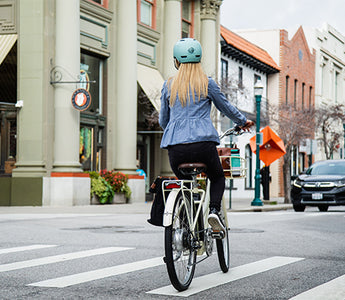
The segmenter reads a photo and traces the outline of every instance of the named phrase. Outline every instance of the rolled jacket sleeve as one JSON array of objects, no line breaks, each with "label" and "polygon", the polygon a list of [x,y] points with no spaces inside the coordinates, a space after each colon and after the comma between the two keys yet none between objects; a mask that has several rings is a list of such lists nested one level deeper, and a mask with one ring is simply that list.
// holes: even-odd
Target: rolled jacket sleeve
[{"label": "rolled jacket sleeve", "polygon": [[208,96],[214,104],[218,110],[222,112],[224,114],[229,118],[234,121],[237,125],[241,126],[245,125],[245,124],[247,120],[245,116],[234,106],[228,100],[222,92],[221,92],[219,87],[213,79],[209,79],[209,85]]}]

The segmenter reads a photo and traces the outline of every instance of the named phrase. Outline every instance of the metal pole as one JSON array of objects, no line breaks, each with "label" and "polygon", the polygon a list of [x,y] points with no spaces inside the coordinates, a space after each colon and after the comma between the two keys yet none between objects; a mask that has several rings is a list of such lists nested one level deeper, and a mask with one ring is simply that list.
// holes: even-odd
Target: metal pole
[{"label": "metal pole", "polygon": [[260,171],[260,157],[259,159],[260,153],[260,139],[261,141],[260,132],[260,117],[261,99],[261,95],[255,95],[256,105],[256,161],[255,182],[255,197],[253,201],[251,203],[252,206],[263,206],[263,204],[260,198],[260,176],[261,178]]}]

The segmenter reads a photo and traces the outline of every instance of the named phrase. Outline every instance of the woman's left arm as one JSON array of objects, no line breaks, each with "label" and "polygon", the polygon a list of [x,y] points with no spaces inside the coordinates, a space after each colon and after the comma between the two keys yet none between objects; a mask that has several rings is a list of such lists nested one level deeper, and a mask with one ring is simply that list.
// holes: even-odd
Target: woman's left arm
[{"label": "woman's left arm", "polygon": [[237,125],[241,126],[245,126],[247,122],[247,118],[234,106],[228,100],[222,92],[221,92],[219,87],[213,79],[210,79],[209,82],[208,96],[209,96],[215,105],[217,109],[227,116],[229,118],[234,121]]}]

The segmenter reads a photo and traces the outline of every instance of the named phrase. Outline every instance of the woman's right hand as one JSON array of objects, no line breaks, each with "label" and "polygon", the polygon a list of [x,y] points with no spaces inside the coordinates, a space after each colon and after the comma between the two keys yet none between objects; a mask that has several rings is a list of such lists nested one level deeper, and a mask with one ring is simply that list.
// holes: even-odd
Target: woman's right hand
[{"label": "woman's right hand", "polygon": [[252,121],[251,120],[247,120],[245,124],[246,125],[241,126],[241,129],[245,131],[250,131],[250,128],[256,124]]}]

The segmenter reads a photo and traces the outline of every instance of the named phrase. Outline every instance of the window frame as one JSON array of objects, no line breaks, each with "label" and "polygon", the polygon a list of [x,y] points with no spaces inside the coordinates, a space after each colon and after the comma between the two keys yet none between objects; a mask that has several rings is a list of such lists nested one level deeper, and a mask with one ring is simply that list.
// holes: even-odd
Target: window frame
[{"label": "window frame", "polygon": [[[152,29],[156,30],[156,9],[157,5],[156,4],[156,0],[137,0],[137,22],[142,25]],[[152,9],[151,12],[151,25],[146,24],[142,22],[141,21],[141,5],[142,1],[143,1],[150,4]]]},{"label": "window frame", "polygon": [[298,81],[296,78],[294,81],[294,109],[298,108],[297,107],[297,95]]},{"label": "window frame", "polygon": [[[188,37],[190,38],[194,38],[194,1],[181,1],[181,39],[183,36],[182,37],[183,29],[183,22],[188,23],[189,27]],[[183,3],[188,3],[190,6],[190,20],[188,20],[182,17],[183,15]]]},{"label": "window frame", "polygon": [[101,4],[96,2],[95,0],[87,0],[90,2],[94,3],[96,5],[103,7],[107,9],[109,8],[109,0],[101,0],[102,3]]},{"label": "window frame", "polygon": [[288,75],[286,76],[285,89],[285,104],[287,105],[289,101],[288,102],[289,96],[289,84],[290,76]]}]

